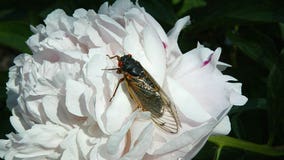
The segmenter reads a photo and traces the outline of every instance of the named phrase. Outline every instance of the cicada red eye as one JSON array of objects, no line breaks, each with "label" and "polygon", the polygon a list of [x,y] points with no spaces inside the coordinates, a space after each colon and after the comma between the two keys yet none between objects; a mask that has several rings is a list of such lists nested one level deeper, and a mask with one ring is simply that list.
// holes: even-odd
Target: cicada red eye
[{"label": "cicada red eye", "polygon": [[123,62],[122,61],[118,61],[118,66],[121,67],[123,66]]}]

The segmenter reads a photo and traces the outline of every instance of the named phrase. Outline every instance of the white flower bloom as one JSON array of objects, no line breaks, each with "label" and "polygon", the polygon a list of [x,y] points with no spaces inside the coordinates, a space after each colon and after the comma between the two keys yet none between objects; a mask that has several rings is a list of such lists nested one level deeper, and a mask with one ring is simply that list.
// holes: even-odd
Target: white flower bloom
[{"label": "white flower bloom", "polygon": [[[223,75],[219,69],[229,66],[218,61],[221,51],[220,47],[213,51],[199,44],[195,49],[183,54],[178,47],[177,38],[182,28],[189,23],[189,17],[184,17],[177,22],[171,31],[167,34],[152,16],[147,13],[142,7],[127,0],[118,0],[111,6],[104,2],[97,13],[92,10],[77,9],[72,16],[67,16],[63,10],[58,9],[49,14],[45,20],[45,24],[32,27],[34,34],[27,42],[34,55],[22,54],[14,59],[15,66],[10,68],[7,86],[8,99],[7,104],[12,113],[10,120],[16,132],[7,135],[8,140],[0,140],[0,156],[8,160],[21,159],[106,160],[113,159],[129,160],[140,159],[176,159],[182,157],[189,159],[196,155],[211,134],[227,134],[230,130],[230,124],[229,119],[226,115],[233,105],[244,105],[248,99],[241,95],[241,83],[230,83],[237,80],[230,76]],[[148,112],[134,111],[136,106],[127,92],[125,84],[120,85],[112,102],[108,102],[118,81],[123,76],[103,69],[117,67],[116,61],[110,59],[105,55],[123,55],[123,53],[131,53],[154,78],[172,100],[178,112],[182,127],[177,134],[170,134],[165,132],[153,125]]]}]

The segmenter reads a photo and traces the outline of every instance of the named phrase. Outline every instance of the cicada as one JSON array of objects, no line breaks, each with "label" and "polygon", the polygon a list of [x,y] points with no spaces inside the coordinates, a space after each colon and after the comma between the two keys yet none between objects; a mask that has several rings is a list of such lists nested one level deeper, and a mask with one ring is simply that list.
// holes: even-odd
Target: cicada
[{"label": "cicada", "polygon": [[109,70],[115,70],[119,74],[123,74],[123,77],[119,80],[114,92],[110,100],[111,101],[115,94],[121,82],[125,81],[126,83],[127,89],[131,98],[133,99],[137,106],[137,108],[141,108],[142,111],[149,111],[151,114],[151,118],[154,123],[160,128],[165,131],[171,133],[177,133],[181,126],[179,118],[175,107],[168,97],[158,84],[153,78],[144,68],[140,63],[133,58],[131,54],[120,56],[116,55],[111,57],[107,55],[110,59],[117,58],[118,62],[118,68],[106,69]]}]

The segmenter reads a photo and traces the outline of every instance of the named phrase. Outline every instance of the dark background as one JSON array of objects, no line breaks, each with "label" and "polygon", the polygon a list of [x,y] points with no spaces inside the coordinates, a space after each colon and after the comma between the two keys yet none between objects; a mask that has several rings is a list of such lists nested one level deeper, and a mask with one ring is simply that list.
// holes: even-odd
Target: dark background
[{"label": "dark background", "polygon": [[[165,0],[161,1],[153,0],[140,0],[139,4],[145,8],[163,27],[167,31],[172,28],[177,19],[190,14],[192,23],[182,31],[179,41],[180,46],[183,52],[195,48],[198,41],[202,44],[214,50],[218,47],[222,48],[221,61],[231,64],[233,66],[227,69],[224,73],[233,76],[243,83],[243,94],[249,98],[248,103],[243,107],[234,107],[229,114],[232,124],[232,130],[229,136],[235,138],[239,142],[250,142],[257,145],[263,145],[277,151],[278,155],[266,154],[270,151],[265,150],[260,153],[252,152],[248,149],[240,147],[229,147],[228,140],[221,150],[220,145],[211,142],[210,140],[195,158],[195,160],[221,159],[242,160],[251,160],[256,159],[263,160],[267,159],[277,160],[284,159],[284,95],[284,26],[284,1],[254,0],[237,0],[233,1],[223,0]],[[8,68],[12,65],[12,61],[15,56],[23,52],[30,53],[25,41],[32,35],[29,28],[30,24],[35,26],[41,23],[48,13],[57,8],[63,8],[70,16],[76,8],[93,9],[97,11],[98,7],[105,1],[101,0],[28,0],[24,1],[14,0],[1,0],[0,5],[0,138],[5,138],[5,134],[9,133],[14,130],[10,127],[9,119],[10,113],[5,104],[6,98],[6,93],[5,84],[8,79]],[[219,148],[220,154],[216,156]],[[113,1],[109,1],[111,5]]]}]

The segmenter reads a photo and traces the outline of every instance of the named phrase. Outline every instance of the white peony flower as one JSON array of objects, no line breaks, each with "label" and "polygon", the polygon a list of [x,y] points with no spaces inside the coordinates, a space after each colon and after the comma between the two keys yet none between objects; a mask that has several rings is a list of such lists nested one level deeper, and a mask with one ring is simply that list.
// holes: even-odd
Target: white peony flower
[{"label": "white peony flower", "polygon": [[[137,4],[133,4],[130,0],[117,0],[113,5],[103,4],[97,13],[92,10],[77,9],[72,16],[67,16],[63,10],[58,9],[49,14],[44,21],[46,25],[40,25],[32,28],[34,35],[29,38],[27,42],[32,51],[32,55],[22,54],[14,59],[15,65],[9,69],[9,80],[7,84],[7,91],[8,97],[7,104],[12,113],[10,120],[16,132],[7,135],[8,140],[0,140],[0,157],[10,160],[17,159],[28,159],[99,160],[174,159],[182,158],[189,159],[195,156],[211,134],[227,134],[230,130],[230,124],[229,119],[226,115],[233,105],[244,105],[248,99],[241,95],[241,83],[231,82],[237,80],[232,77],[222,74],[220,70],[228,66],[228,65],[218,61],[221,51],[220,47],[213,51],[199,44],[196,48],[183,54],[178,47],[177,38],[182,28],[189,23],[189,17],[185,17],[179,20],[171,31],[167,34],[153,17]],[[105,69],[117,67],[117,61],[109,59],[106,55],[122,55],[126,53],[131,53],[134,59],[140,62],[167,94],[175,105],[182,127],[176,135],[165,132],[153,124],[147,112],[135,110],[136,106],[128,94],[124,82],[120,85],[113,100],[109,102],[119,79],[123,76]]]}]

